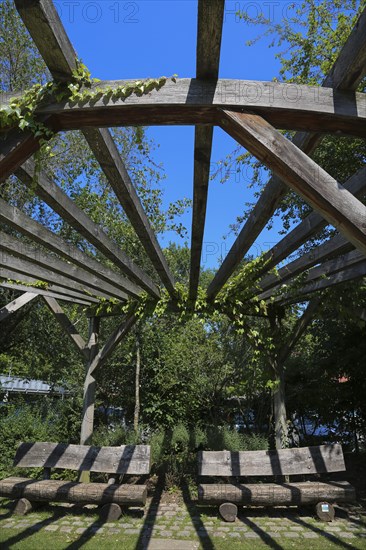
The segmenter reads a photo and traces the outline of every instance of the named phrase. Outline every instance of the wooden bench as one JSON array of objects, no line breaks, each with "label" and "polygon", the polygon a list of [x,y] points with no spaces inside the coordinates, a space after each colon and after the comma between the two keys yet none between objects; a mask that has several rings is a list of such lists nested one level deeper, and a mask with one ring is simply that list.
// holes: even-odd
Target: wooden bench
[{"label": "wooden bench", "polygon": [[[212,504],[220,504],[220,515],[227,521],[235,521],[237,514],[237,505],[252,506],[290,506],[316,504],[317,515],[321,519],[327,521],[334,519],[334,502],[346,502],[355,500],[355,490],[348,482],[340,481],[332,481],[322,482],[316,479],[312,481],[271,483],[216,483],[199,485],[198,492],[199,501]],[[251,477],[261,478],[275,476],[308,475],[313,475],[345,471],[344,459],[341,444],[285,449],[274,451],[254,451],[236,452],[222,451],[218,452],[210,451],[200,451],[198,459],[200,476]]]},{"label": "wooden bench", "polygon": [[[131,445],[115,447],[100,447],[42,442],[35,443],[21,443],[17,450],[14,462],[14,466],[26,468],[33,467],[44,467],[44,480],[39,480],[17,477],[11,477],[0,481],[0,496],[17,501],[14,511],[19,514],[24,514],[33,509],[33,503],[42,502],[63,502],[102,505],[101,515],[104,520],[117,520],[121,514],[121,505],[128,506],[136,506],[145,505],[147,494],[146,485],[132,484],[121,485],[116,483],[116,476],[131,474],[141,476],[149,474],[150,470],[150,446],[144,445]],[[105,473],[114,475],[107,483],[93,483],[70,482],[49,479],[53,468],[71,470]]]}]

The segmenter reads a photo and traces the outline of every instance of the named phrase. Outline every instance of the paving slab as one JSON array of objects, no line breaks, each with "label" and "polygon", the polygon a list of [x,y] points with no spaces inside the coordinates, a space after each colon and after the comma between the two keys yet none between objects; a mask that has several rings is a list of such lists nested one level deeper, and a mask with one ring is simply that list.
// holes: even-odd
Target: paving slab
[{"label": "paving slab", "polygon": [[146,544],[143,548],[145,550],[198,550],[200,543],[198,542],[177,540],[171,539],[170,540],[164,539],[153,539]]}]

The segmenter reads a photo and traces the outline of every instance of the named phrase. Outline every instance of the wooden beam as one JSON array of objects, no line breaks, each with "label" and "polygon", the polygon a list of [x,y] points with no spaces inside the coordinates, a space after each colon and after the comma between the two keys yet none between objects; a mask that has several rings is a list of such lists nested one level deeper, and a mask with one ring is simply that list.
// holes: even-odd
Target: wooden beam
[{"label": "wooden beam", "polygon": [[80,299],[70,295],[64,294],[50,290],[45,290],[41,288],[27,285],[15,284],[6,282],[1,280],[1,274],[0,277],[0,287],[14,290],[18,290],[24,292],[31,292],[37,295],[42,296],[46,296],[55,298],[61,301],[71,302],[74,304],[82,305],[88,307],[90,307],[93,302],[90,298]]},{"label": "wooden beam", "polygon": [[[263,259],[266,263],[262,272],[258,272],[257,279],[266,271],[270,270],[277,265],[290,254],[295,251],[311,237],[324,228],[327,224],[326,220],[318,213],[313,211],[308,215],[292,230],[270,250],[264,254]],[[366,194],[366,167],[363,167],[346,181],[342,186],[356,197],[361,198]]]},{"label": "wooden beam", "polygon": [[42,225],[29,217],[16,207],[10,205],[0,198],[0,221],[8,225],[29,238],[46,248],[94,275],[115,286],[124,293],[126,292],[137,298],[142,291],[135,285],[121,274],[105,266],[95,259],[89,256],[71,244],[65,241],[59,236],[53,233]]},{"label": "wooden beam", "polygon": [[[85,300],[91,302],[90,298],[94,296],[98,298],[103,297],[109,300],[110,296],[89,286],[86,284],[79,283],[68,277],[60,274],[60,271],[55,272],[52,266],[48,268],[40,264],[34,262],[33,258],[29,259],[25,252],[17,257],[7,253],[8,252],[3,252],[0,256],[0,266],[4,267],[44,282],[62,286],[66,289],[75,290],[85,295]],[[3,243],[0,242],[0,250],[3,249]]]},{"label": "wooden beam", "polygon": [[312,282],[296,291],[293,296],[288,294],[274,298],[274,301],[284,305],[304,301],[304,297],[316,292],[342,283],[359,279],[366,276],[366,259],[364,261],[338,272],[327,279],[322,279]]},{"label": "wooden beam", "polygon": [[55,256],[47,253],[43,250],[23,243],[18,239],[12,236],[0,231],[0,249],[19,258],[27,260],[29,262],[58,274],[63,277],[69,279],[69,285],[75,285],[75,290],[79,284],[79,289],[83,288],[95,295],[106,298],[116,298],[120,300],[126,300],[127,295],[112,285],[100,279],[97,275],[93,275],[74,265],[61,260]]},{"label": "wooden beam", "polygon": [[56,299],[49,297],[44,297],[44,300],[50,310],[56,318],[63,330],[75,346],[84,359],[88,359],[89,355],[89,350],[87,350],[87,345],[83,338],[78,332],[74,324],[70,320],[67,316],[62,308],[58,303]]},{"label": "wooden beam", "polygon": [[2,307],[0,310],[0,322],[5,320],[11,315],[28,303],[36,298],[37,298],[37,294],[32,293],[30,292],[26,292],[11,302],[6,306]]},{"label": "wooden beam", "polygon": [[108,129],[94,129],[85,129],[83,133],[90,147],[127,215],[155,269],[171,296],[175,296],[174,281],[166,260],[138,196],[135,188],[130,178],[113,139]]},{"label": "wooden beam", "polygon": [[[1,286],[7,286],[7,288],[16,288],[22,290],[28,290],[27,286],[29,285],[29,290],[37,294],[49,296],[62,300],[68,297],[68,301],[81,300],[85,303],[90,303],[98,305],[100,303],[99,299],[93,297],[59,285],[48,284],[46,289],[37,286],[37,279],[8,268],[0,266],[0,279],[4,280]],[[12,283],[7,284],[10,280]],[[23,285],[18,281],[22,281]],[[16,285],[13,283],[17,281]]]},{"label": "wooden beam", "polygon": [[[174,282],[165,258],[138,196],[116,146],[108,129],[101,130],[95,128],[82,131],[89,145],[132,224],[144,248],[161,279],[171,295],[175,295]],[[49,0],[35,0],[30,8],[28,1],[16,0],[16,7],[51,73],[55,80],[69,80],[77,65],[75,52],[54,6]]]},{"label": "wooden beam", "polygon": [[[4,181],[22,164],[40,148],[39,141],[29,132],[23,132],[17,129],[15,129],[6,133],[0,134],[0,182]],[[5,107],[0,104],[0,109]]]},{"label": "wooden beam", "polygon": [[131,260],[108,236],[105,232],[84,213],[61,189],[42,172],[38,174],[35,183],[33,180],[35,168],[33,161],[27,161],[20,169],[16,171],[16,176],[26,185],[30,188],[47,204],[75,229],[126,274],[134,280],[136,284],[131,284],[127,279],[123,279],[123,284],[125,291],[132,295],[140,294],[140,289],[135,285],[139,285],[150,294],[156,297],[160,297],[160,292],[154,281],[137,266]]},{"label": "wooden beam", "polygon": [[262,118],[256,115],[224,111],[223,113],[222,126],[228,133],[262,162],[268,166],[277,176],[300,195],[313,209],[317,211],[331,224],[339,230],[357,249],[366,254],[366,207],[296,146]]},{"label": "wooden beam", "polygon": [[[39,107],[36,115],[51,117],[52,125],[59,130],[74,130],[80,128],[94,127],[103,128],[119,126],[144,125],[175,125],[217,124],[217,109],[247,111],[263,116],[274,126],[278,128],[313,132],[334,133],[359,137],[365,137],[366,95],[362,93],[346,92],[312,86],[261,81],[188,79],[168,80],[161,88],[142,95],[133,94],[126,98],[109,100],[104,98],[76,103],[70,103],[66,101],[49,103]],[[125,81],[103,81],[97,85],[102,90],[116,89],[132,82]],[[0,105],[0,109],[7,106],[6,96]]]},{"label": "wooden beam", "polygon": [[[352,251],[347,254],[326,262],[310,270],[303,282],[303,285],[307,284],[317,279],[332,275],[349,267],[362,263],[365,259],[365,255],[357,251]],[[262,300],[266,300],[280,291],[284,284],[279,284],[274,287],[266,291],[258,296],[258,299]],[[285,288],[293,283],[291,279],[285,286]]]},{"label": "wooden beam", "polygon": [[[197,125],[195,129],[194,160],[193,209],[191,237],[191,260],[189,290],[189,298],[193,303],[197,297],[205,222],[206,214],[213,135],[213,128],[209,126],[203,126]],[[198,0],[198,20],[196,62],[196,75],[198,79],[218,79],[219,67],[225,0]]]},{"label": "wooden beam", "polygon": [[[83,407],[83,413],[81,426],[80,443],[82,445],[91,444],[94,427],[95,394],[96,388],[96,382],[91,372],[91,367],[98,354],[99,348],[100,318],[98,317],[92,317],[89,321],[89,335],[87,347],[88,349],[88,360],[86,366],[86,374],[84,384]],[[90,472],[81,472],[80,481],[85,482],[90,482]]]},{"label": "wooden beam", "polygon": [[349,252],[355,247],[340,235],[337,235],[322,244],[317,246],[313,249],[281,268],[276,274],[270,274],[264,277],[258,284],[258,288],[252,293],[260,294],[260,290],[265,291],[296,276],[310,268],[330,258],[336,257],[342,254]]},{"label": "wooden beam", "polygon": [[120,342],[129,332],[136,322],[138,317],[135,312],[129,313],[129,315],[113,332],[103,347],[98,353],[93,360],[89,368],[89,373],[95,377],[95,373],[103,366],[105,362],[113,352],[116,348]]},{"label": "wooden beam", "polygon": [[[243,227],[211,284],[208,290],[208,297],[213,299],[238,266],[275,211],[287,192],[287,187],[278,177],[272,176],[269,181]],[[329,74],[323,82],[322,87],[337,90],[356,90],[366,73],[366,12],[364,11],[351,33],[333,66]],[[293,141],[297,147],[309,155],[314,151],[324,137],[317,133],[300,133],[295,134]]]}]

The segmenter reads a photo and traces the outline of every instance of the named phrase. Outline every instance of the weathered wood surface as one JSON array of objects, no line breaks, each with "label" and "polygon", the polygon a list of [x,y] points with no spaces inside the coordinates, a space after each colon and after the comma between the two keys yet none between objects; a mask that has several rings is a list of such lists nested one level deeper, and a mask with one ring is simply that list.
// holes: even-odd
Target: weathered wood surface
[{"label": "weathered wood surface", "polygon": [[226,503],[221,504],[219,508],[219,513],[222,518],[227,522],[234,522],[236,519],[238,511],[238,507],[234,504],[229,502],[224,502]]},{"label": "weathered wood surface", "polygon": [[[60,130],[72,130],[82,127],[105,127],[137,125],[206,124],[218,124],[218,109],[243,111],[247,110],[264,117],[276,128],[346,135],[365,137],[366,99],[365,94],[354,92],[342,92],[336,90],[303,85],[261,81],[239,80],[226,80],[210,81],[202,79],[179,79],[175,82],[168,80],[162,88],[142,95],[131,94],[128,98],[111,100],[101,99],[82,103],[56,102],[40,107],[37,112],[39,116],[52,117]],[[126,85],[128,81],[103,81],[97,85],[99,89],[115,88]],[[0,108],[6,107],[6,101],[2,101]]]},{"label": "weathered wood surface", "polygon": [[243,451],[238,452],[222,451],[202,451],[198,453],[198,474],[204,476],[267,476],[309,474],[345,471],[342,448],[340,444],[298,448],[282,449],[274,451]]},{"label": "weathered wood surface", "polygon": [[22,516],[27,514],[31,512],[35,509],[35,505],[25,498],[21,498],[15,502],[12,510],[15,515],[20,515]]},{"label": "weathered wood surface", "polygon": [[[83,131],[84,136],[123,207],[148,255],[164,284],[172,296],[175,295],[174,286],[174,281],[163,253],[138,196],[115,144],[108,129],[91,128]],[[77,56],[63,26],[56,10],[52,3],[45,0],[34,1],[31,10],[27,2],[20,1],[16,3],[18,11],[55,80],[69,80],[75,67]],[[45,36],[50,39],[45,41]]]},{"label": "weathered wood surface", "polygon": [[0,309],[0,322],[3,321],[24,306],[36,298],[37,294],[29,292],[26,292],[5,306]]},{"label": "weathered wood surface", "polygon": [[144,475],[149,473],[150,469],[150,446],[146,445],[124,445],[117,447],[96,447],[83,445],[79,445],[43,442],[36,442],[34,443],[21,443],[18,448],[14,460],[14,466],[21,467],[41,467],[56,468],[107,473],[129,474]]},{"label": "weathered wood surface", "polygon": [[102,297],[109,299],[114,295],[103,291],[96,285],[83,280],[79,273],[76,277],[69,273],[74,271],[73,266],[56,258],[45,255],[44,252],[29,246],[22,245],[22,243],[13,237],[0,232],[0,248],[3,252],[0,256],[0,265],[26,275],[34,278],[38,280],[72,289],[84,294],[87,300],[91,296]]},{"label": "weathered wood surface", "polygon": [[[266,263],[262,272],[258,272],[258,279],[264,271],[269,271],[302,245],[311,237],[325,227],[327,223],[321,215],[313,211],[307,216],[293,229],[282,238],[274,247],[264,254],[263,259]],[[344,183],[343,187],[358,198],[362,198],[366,192],[366,166],[359,170]]]},{"label": "weathered wood surface", "polygon": [[[214,298],[235,270],[271,217],[287,192],[286,185],[277,176],[272,176],[269,181],[230,250],[216,274],[208,289],[208,295],[210,299]],[[357,24],[351,33],[334,64],[330,72],[330,76],[326,77],[321,86],[327,88],[356,90],[366,73],[366,17],[364,11]],[[315,150],[323,138],[321,134],[307,133],[299,133],[295,134],[293,141],[297,147],[309,155]]]},{"label": "weathered wood surface", "polygon": [[[83,411],[80,436],[80,445],[89,445],[92,441],[92,437],[94,429],[95,398],[96,382],[90,371],[90,368],[99,351],[99,343],[101,319],[95,316],[89,319],[89,334],[87,346],[88,352],[88,360],[86,364],[84,385],[83,392]],[[90,472],[83,472],[78,480],[83,481],[90,481]]]},{"label": "weathered wood surface", "polygon": [[285,506],[305,504],[314,504],[320,501],[339,502],[351,502],[355,500],[355,489],[347,482],[337,482],[324,483],[318,482],[305,482],[276,484],[272,483],[248,484],[201,484],[198,488],[198,497],[201,502],[205,502],[213,504],[218,503],[231,502],[244,505],[265,506]]},{"label": "weathered wood surface", "polygon": [[[195,129],[194,159],[193,207],[191,237],[191,256],[189,290],[189,298],[192,302],[196,301],[199,282],[201,258],[205,224],[210,171],[210,165],[213,136],[213,127],[197,125]],[[218,79],[225,0],[198,0],[198,19],[196,61],[196,77],[200,79]]]},{"label": "weathered wood surface", "polygon": [[112,284],[122,291],[137,297],[141,291],[138,287],[119,273],[105,266],[95,259],[84,253],[79,249],[52,232],[39,223],[32,219],[17,208],[10,205],[0,198],[0,220],[22,234],[46,248],[94,275],[96,275],[105,281]]},{"label": "weathered wood surface", "polygon": [[[352,244],[347,241],[343,236],[337,235],[294,260],[278,270],[276,274],[270,274],[266,276],[260,281],[258,286],[265,291],[299,274],[317,264],[321,263],[329,258],[337,257],[352,250],[354,248]],[[256,293],[261,291],[257,289]]]},{"label": "weathered wood surface", "polygon": [[364,221],[366,217],[366,207],[310,158],[262,118],[256,115],[224,111],[221,126],[235,139],[268,167],[290,187],[294,190],[315,210],[319,213],[362,252],[366,255],[366,227]]},{"label": "weathered wood surface", "polygon": [[322,521],[330,522],[334,520],[335,514],[335,510],[333,505],[328,502],[323,501],[316,504],[316,511],[318,518]]},{"label": "weathered wood surface", "polygon": [[108,129],[103,129],[93,128],[84,130],[83,133],[93,153],[128,217],[146,252],[157,272],[161,280],[167,289],[171,296],[175,296],[174,281],[165,257],[160,246],[132,182],[112,137]]},{"label": "weathered wood surface", "polygon": [[[52,297],[60,300],[82,305],[89,306],[92,304],[98,304],[101,302],[96,298],[81,294],[57,285],[48,285],[47,290],[37,287],[37,279],[33,278],[12,270],[4,268],[0,266],[0,287],[27,292],[31,292],[37,295]],[[22,280],[25,284],[10,282],[8,281],[19,281]]]},{"label": "weathered wood surface", "polygon": [[0,495],[10,499],[26,498],[30,501],[41,502],[62,502],[100,504],[112,503],[130,505],[144,505],[146,501],[147,489],[145,485],[109,485],[106,483],[89,483],[69,482],[54,480],[44,480],[36,481],[25,478],[12,477],[4,480],[0,481]]},{"label": "weathered wood surface", "polygon": [[58,303],[56,299],[48,297],[44,297],[44,300],[47,305],[56,318],[63,330],[84,358],[89,358],[89,351],[86,350],[86,342],[79,333],[74,325],[67,316],[60,305]]},{"label": "weathered wood surface", "polygon": [[[6,134],[0,134],[0,182],[4,181],[22,164],[33,154],[39,150],[39,139],[35,138],[33,134],[16,129],[11,131]],[[1,101],[0,108],[1,108],[2,102]]]},{"label": "weathered wood surface", "polygon": [[109,504],[104,504],[100,512],[100,517],[102,521],[107,523],[109,522],[116,521],[120,518],[122,514],[122,510],[119,504],[113,503],[107,503]]},{"label": "weathered wood surface", "polygon": [[136,265],[132,261],[108,236],[100,226],[95,223],[63,192],[61,188],[48,178],[42,170],[37,176],[36,180],[34,180],[35,167],[33,161],[27,161],[23,166],[16,171],[16,176],[57,213],[93,245],[124,273],[131,277],[136,284],[133,283],[125,278],[120,282],[124,287],[125,291],[134,296],[139,295],[141,292],[137,285],[143,288],[150,294],[157,297],[160,296],[159,289],[151,279]]},{"label": "weathered wood surface", "polygon": [[[357,251],[353,251],[343,256],[337,257],[336,259],[328,261],[310,270],[303,282],[303,286],[310,282],[325,276],[330,276],[349,267],[362,263],[366,260],[365,255]],[[263,293],[259,294],[258,298],[265,300],[281,290],[282,286],[280,284]],[[289,280],[287,284],[290,285],[294,281]],[[285,291],[287,286],[286,284]]]},{"label": "weathered wood surface", "polygon": [[355,280],[366,277],[366,260],[351,267],[346,268],[327,278],[312,282],[298,289],[292,294],[284,294],[273,299],[275,303],[285,304],[289,304],[304,301],[304,296],[308,296],[315,292],[346,282]]}]

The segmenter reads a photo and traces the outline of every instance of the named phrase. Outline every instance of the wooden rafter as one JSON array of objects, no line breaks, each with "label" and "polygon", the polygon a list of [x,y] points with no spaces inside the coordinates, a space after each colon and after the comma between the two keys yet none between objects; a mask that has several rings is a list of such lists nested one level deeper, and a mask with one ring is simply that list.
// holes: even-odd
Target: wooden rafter
[{"label": "wooden rafter", "polygon": [[[265,271],[269,271],[296,250],[309,239],[314,235],[322,230],[327,224],[326,220],[318,213],[313,211],[308,215],[293,229],[270,250],[264,254],[263,259],[265,262]],[[366,194],[366,167],[363,167],[346,181],[342,186],[356,197],[361,198]],[[261,276],[263,272],[258,272],[257,279]]]},{"label": "wooden rafter", "polygon": [[65,333],[77,349],[84,359],[88,359],[89,355],[89,350],[87,350],[87,345],[85,341],[79,333],[74,325],[67,316],[62,308],[58,303],[56,299],[49,297],[44,297],[44,300],[48,307],[59,323]]},{"label": "wooden rafter", "polygon": [[3,321],[13,314],[22,307],[27,304],[31,301],[37,298],[37,294],[32,293],[30,292],[26,292],[19,297],[14,300],[10,303],[0,309],[0,322]]},{"label": "wooden rafter", "polygon": [[[294,260],[283,267],[275,274],[268,274],[258,283],[259,291],[265,291],[296,276],[314,266],[331,258],[336,257],[351,251],[354,248],[352,244],[339,234]],[[258,289],[252,292],[258,294]]]},{"label": "wooden rafter", "polygon": [[[192,221],[191,254],[191,259],[189,289],[189,299],[194,302],[197,297],[205,222],[207,202],[213,134],[213,127],[197,125],[195,129],[194,158],[193,210]],[[224,0],[199,0],[198,5],[197,56],[196,67],[196,75],[198,79],[218,79],[224,10]]]},{"label": "wooden rafter", "polygon": [[[40,249],[29,245],[25,245],[17,238],[0,231],[0,249],[8,254],[13,255],[22,261],[24,260],[34,265],[34,273],[39,272],[38,266],[50,273],[54,280],[54,274],[58,274],[58,277],[69,280],[69,285],[81,289],[85,289],[94,295],[106,298],[116,298],[120,300],[126,300],[127,296],[124,292],[117,289],[116,287],[94,275],[70,263],[68,263]],[[5,266],[10,264],[14,259],[7,256]],[[27,271],[26,274],[33,275],[33,273]],[[57,280],[49,281],[57,284]],[[0,262],[4,265],[4,258]]]},{"label": "wooden rafter", "polygon": [[52,181],[42,171],[38,174],[36,179],[34,179],[35,167],[33,161],[29,160],[15,172],[16,176],[26,185],[29,187],[47,204],[75,229],[126,274],[134,280],[136,284],[134,284],[127,279],[121,277],[120,283],[129,294],[136,295],[140,295],[140,289],[135,285],[139,285],[151,295],[157,297],[160,295],[159,289],[149,276],[144,273],[108,236],[98,225],[94,222]]},{"label": "wooden rafter", "polygon": [[[317,279],[323,278],[325,276],[330,276],[349,267],[357,265],[365,261],[365,255],[357,251],[354,251],[326,262],[310,270],[303,282],[303,286]],[[280,284],[264,292],[257,297],[261,300],[266,300],[280,291],[283,284]],[[286,284],[286,288],[294,281],[290,280]]]},{"label": "wooden rafter", "polygon": [[98,261],[84,253],[77,248],[49,230],[39,223],[32,219],[17,208],[10,205],[0,198],[0,221],[8,225],[17,231],[49,250],[61,256],[68,261],[111,284],[124,293],[127,292],[133,296],[138,297],[140,293],[139,288],[120,274],[106,267]]},{"label": "wooden rafter", "polygon": [[260,116],[256,115],[224,111],[221,125],[228,133],[262,162],[268,166],[277,176],[300,195],[312,208],[320,213],[328,222],[334,226],[357,248],[366,255],[366,229],[364,221],[366,217],[366,207],[310,158]]},{"label": "wooden rafter", "polygon": [[[111,135],[108,129],[101,130],[94,128],[83,132],[88,143],[126,213],[139,238],[162,281],[171,295],[175,295],[174,282],[165,258],[138,196]],[[77,66],[77,57],[60,19],[55,7],[51,1],[43,0],[34,1],[30,10],[29,3],[22,0],[15,0],[18,11],[51,73],[55,80],[71,78],[73,72]],[[49,41],[44,39],[49,36]]]},{"label": "wooden rafter", "polygon": [[285,294],[285,295],[274,298],[274,301],[283,305],[304,301],[305,298],[313,293],[342,283],[360,279],[366,276],[366,259],[364,261],[340,271],[326,279],[321,279],[310,283],[299,289],[292,295]]},{"label": "wooden rafter", "polygon": [[[286,185],[276,176],[272,176],[225,259],[208,290],[208,295],[211,299],[215,297],[223,285],[233,273],[269,220],[284,197],[287,191]],[[366,9],[365,9],[348,38],[329,74],[321,85],[325,88],[332,88],[336,90],[356,90],[366,73]],[[297,147],[309,155],[314,151],[323,138],[320,134],[308,133],[296,133],[293,140]]]},{"label": "wooden rafter", "polygon": [[84,294],[58,284],[47,284],[47,286],[39,286],[39,280],[9,268],[0,266],[0,286],[8,288],[13,288],[19,290],[28,290],[33,292],[36,294],[48,296],[63,300],[71,301],[75,300],[75,304],[81,301],[85,304],[91,303],[96,305],[100,303],[99,299],[89,295]]}]

